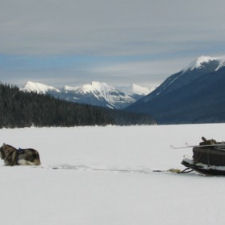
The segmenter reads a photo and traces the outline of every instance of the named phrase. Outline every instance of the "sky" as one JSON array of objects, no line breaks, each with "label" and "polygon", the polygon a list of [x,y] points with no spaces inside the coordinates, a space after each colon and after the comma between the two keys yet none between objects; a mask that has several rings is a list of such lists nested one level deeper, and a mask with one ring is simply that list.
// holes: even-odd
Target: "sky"
[{"label": "sky", "polygon": [[27,80],[40,82],[59,87],[68,84],[75,86],[93,81],[101,81],[117,86],[125,86],[134,83],[146,86],[153,84],[160,83],[170,75],[180,70],[196,58],[202,55],[218,56],[225,55],[225,15],[224,11],[225,1],[219,0],[109,0],[0,0],[0,81],[23,86]]}]

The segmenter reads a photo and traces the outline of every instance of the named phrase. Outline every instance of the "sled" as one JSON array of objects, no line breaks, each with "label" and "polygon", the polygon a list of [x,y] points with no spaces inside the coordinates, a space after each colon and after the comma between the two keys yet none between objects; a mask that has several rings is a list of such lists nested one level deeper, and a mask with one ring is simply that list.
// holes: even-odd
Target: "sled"
[{"label": "sled", "polygon": [[216,142],[213,140],[212,144],[209,144],[211,140],[207,140],[204,138],[202,140],[206,142],[201,142],[198,146],[194,146],[193,149],[193,155],[192,159],[184,158],[181,163],[183,165],[186,167],[206,175],[225,175],[225,143],[223,142]]},{"label": "sled", "polygon": [[225,175],[225,166],[219,166],[221,167],[210,165],[199,163],[194,163],[193,160],[185,158],[185,159],[182,160],[181,164],[188,168],[193,170],[199,173],[206,175]]}]

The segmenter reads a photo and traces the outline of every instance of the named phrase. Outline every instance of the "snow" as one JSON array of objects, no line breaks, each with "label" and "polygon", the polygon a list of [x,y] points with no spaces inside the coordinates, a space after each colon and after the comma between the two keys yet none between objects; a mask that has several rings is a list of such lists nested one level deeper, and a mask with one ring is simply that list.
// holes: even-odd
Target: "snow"
[{"label": "snow", "polygon": [[192,62],[186,67],[181,71],[186,72],[187,70],[191,70],[191,71],[195,69],[201,68],[204,63],[208,63],[212,61],[218,61],[219,65],[218,66],[215,70],[216,71],[218,70],[225,65],[225,56],[214,57],[208,56],[201,56],[199,57]]},{"label": "snow", "polygon": [[217,66],[216,71],[217,71],[221,68],[225,66],[225,58],[224,58],[220,60],[219,63],[218,68]]},{"label": "snow", "polygon": [[[93,81],[89,84],[85,84],[81,86],[77,86],[73,87],[74,86],[65,85],[61,90],[62,95],[65,93],[71,92],[76,95],[80,95],[80,97],[76,96],[72,99],[75,100],[82,100],[82,97],[88,96],[92,96],[101,103],[108,103],[108,108],[119,108],[135,102],[135,99],[127,94],[103,82]],[[25,86],[25,87],[20,90],[31,92],[35,92],[45,94],[49,91],[61,92],[57,89],[51,86],[46,85],[41,83],[28,81]],[[88,102],[83,102],[86,103]]]},{"label": "snow", "polygon": [[76,91],[80,88],[78,87],[74,87],[67,85],[65,85],[64,88],[65,92],[70,91]]},{"label": "snow", "polygon": [[89,84],[83,84],[82,86],[78,87],[73,87],[66,85],[64,88],[64,90],[69,91],[75,91],[81,93],[92,93],[97,92],[102,94],[103,95],[111,91],[115,91],[116,89],[113,87],[103,82],[93,81]]},{"label": "snow", "polygon": [[208,62],[217,60],[218,59],[213,57],[207,56],[201,56],[198,58],[197,59],[193,64],[191,69],[193,70],[193,69],[201,67],[202,64],[204,63],[208,63]]},{"label": "snow", "polygon": [[107,84],[103,82],[92,81],[91,84],[84,84],[83,86],[83,90],[85,93],[99,91],[97,92],[103,93],[103,94],[108,92],[112,90],[114,90],[116,89]]},{"label": "snow", "polygon": [[59,92],[61,91],[51,86],[37,82],[28,81],[25,85],[24,88],[20,89],[23,91],[30,92],[35,92],[39,94],[45,94],[49,91],[54,91]]},{"label": "snow", "polygon": [[91,94],[95,96],[95,98],[100,99],[104,99],[107,103],[108,101],[109,108],[116,108],[116,104],[121,103],[132,103],[136,100],[131,97],[111,86],[103,82],[93,81],[89,84],[85,84],[80,87],[73,87],[75,88],[69,87],[67,85],[67,90],[75,91],[76,92],[82,94]]},{"label": "snow", "polygon": [[136,84],[132,84],[132,92],[135,94],[141,95],[145,95],[149,94],[152,90],[149,89],[149,88],[141,86]]},{"label": "snow", "polygon": [[202,135],[208,138],[213,138],[219,141],[224,140],[224,134],[225,124],[207,124],[203,125],[138,126],[122,127],[111,126],[103,127],[46,128],[0,129],[1,141],[21,148],[32,147],[39,151],[43,165],[39,167],[20,166],[14,167],[5,167],[1,161],[0,183],[1,197],[0,205],[1,217],[1,223],[5,225],[19,224],[28,225],[44,225],[48,224],[61,225],[72,225],[76,224],[93,225],[140,225],[188,225],[192,224],[209,225],[213,224],[222,225],[225,219],[224,209],[225,203],[225,181],[223,177],[208,177],[194,173],[181,175],[167,172],[155,174],[154,169],[165,170],[172,168],[185,168],[180,164],[184,154],[192,155],[191,149],[172,149],[169,145],[182,146],[187,142],[192,145],[198,144]]}]

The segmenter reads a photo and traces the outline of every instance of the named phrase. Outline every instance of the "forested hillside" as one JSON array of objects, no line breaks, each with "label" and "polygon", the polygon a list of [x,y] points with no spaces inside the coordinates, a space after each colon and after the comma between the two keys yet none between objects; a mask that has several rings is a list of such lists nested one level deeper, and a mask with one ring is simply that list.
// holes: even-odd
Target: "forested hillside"
[{"label": "forested hillside", "polygon": [[25,93],[21,91],[17,87],[3,84],[0,84],[0,127],[15,127],[38,126],[64,126],[87,125],[95,125],[118,124],[122,125],[133,124],[149,124],[154,123],[150,116],[126,113],[124,112],[104,109],[104,108],[78,104],[57,99],[50,96],[42,95],[34,93]]}]

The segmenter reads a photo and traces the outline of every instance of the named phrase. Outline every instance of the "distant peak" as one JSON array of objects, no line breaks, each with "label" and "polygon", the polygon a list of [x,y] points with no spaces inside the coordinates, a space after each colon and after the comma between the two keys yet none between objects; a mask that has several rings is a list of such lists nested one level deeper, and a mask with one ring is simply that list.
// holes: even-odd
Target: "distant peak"
[{"label": "distant peak", "polygon": [[132,85],[132,91],[134,94],[141,95],[145,95],[149,94],[151,90],[149,88],[138,85],[134,83]]},{"label": "distant peak", "polygon": [[201,56],[199,57],[193,61],[186,67],[183,70],[183,72],[186,72],[187,70],[191,70],[191,71],[195,69],[201,68],[203,65],[204,64],[205,64],[209,63],[213,61],[217,61],[218,62],[218,66],[216,67],[215,71],[219,69],[223,66],[225,65],[225,56],[216,57],[206,56]]},{"label": "distant peak", "polygon": [[25,85],[24,88],[20,89],[23,91],[31,92],[35,92],[39,94],[44,94],[49,91],[53,91],[60,92],[59,90],[51,86],[37,82],[28,81]]},{"label": "distant peak", "polygon": [[73,87],[71,86],[65,85],[64,88],[65,91],[75,91],[79,89],[79,87],[75,86],[77,87]]},{"label": "distant peak", "polygon": [[202,56],[198,57],[194,62],[194,65],[193,66],[198,68],[199,67],[204,63],[209,63],[207,62],[218,60],[218,58],[209,56]]},{"label": "distant peak", "polygon": [[125,105],[133,103],[135,100],[134,98],[114,87],[107,84],[107,83],[95,81],[93,81],[90,83],[84,84],[80,86],[73,87],[69,86],[64,86],[64,90],[67,94],[69,91],[72,95],[73,92],[76,96],[76,98],[78,98],[82,99],[83,98],[79,96],[83,96],[85,97],[94,99],[94,101],[103,102],[99,105],[104,104],[106,104],[106,107],[111,108],[119,108]]},{"label": "distant peak", "polygon": [[89,92],[97,91],[100,92],[107,92],[111,90],[114,90],[115,88],[107,84],[107,83],[95,81],[93,81],[89,84],[86,84],[82,85],[81,90],[82,88],[82,91],[86,93]]}]

